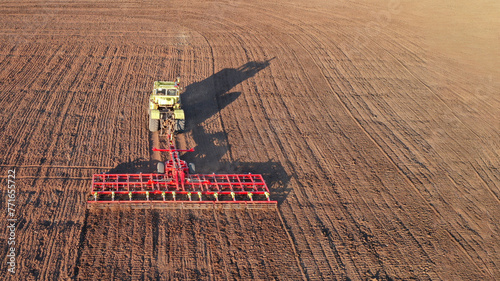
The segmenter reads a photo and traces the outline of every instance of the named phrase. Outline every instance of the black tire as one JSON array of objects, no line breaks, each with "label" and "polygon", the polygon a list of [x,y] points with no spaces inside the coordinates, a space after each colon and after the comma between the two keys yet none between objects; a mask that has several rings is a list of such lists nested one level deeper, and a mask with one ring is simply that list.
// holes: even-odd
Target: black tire
[{"label": "black tire", "polygon": [[189,163],[188,165],[190,175],[191,174],[195,174],[195,167],[194,163]]},{"label": "black tire", "polygon": [[158,164],[157,162],[157,172],[160,174],[164,174],[165,172],[165,166],[163,162],[159,162]]},{"label": "black tire", "polygon": [[159,130],[159,126],[160,122],[159,121],[161,120],[155,119],[151,119],[150,117],[149,122],[149,129],[151,132],[155,132]]},{"label": "black tire", "polygon": [[174,130],[177,132],[183,132],[185,129],[185,120],[183,119],[178,119],[176,120],[175,121],[175,125]]}]

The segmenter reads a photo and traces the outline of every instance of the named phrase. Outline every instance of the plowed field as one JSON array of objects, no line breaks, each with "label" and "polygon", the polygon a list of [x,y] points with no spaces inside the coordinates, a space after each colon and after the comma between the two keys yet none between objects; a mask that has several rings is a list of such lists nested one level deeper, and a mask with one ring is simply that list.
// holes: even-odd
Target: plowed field
[{"label": "plowed field", "polygon": [[[1,258],[0,271],[3,280],[247,280],[251,279],[316,280],[500,280],[500,137],[499,6],[492,1],[482,0],[479,6],[465,1],[424,2],[417,4],[389,0],[199,1],[23,1],[0,2],[0,162],[2,173]],[[279,207],[275,210],[85,210],[92,174],[110,172],[133,173],[151,171],[162,155],[151,151],[153,144],[165,145],[165,141],[148,131],[147,102],[154,80],[171,80],[180,75],[188,129],[176,139],[179,148],[196,148],[181,158],[194,163],[200,173],[262,173]],[[16,171],[15,232],[16,274],[8,273],[7,182],[9,168]]]}]

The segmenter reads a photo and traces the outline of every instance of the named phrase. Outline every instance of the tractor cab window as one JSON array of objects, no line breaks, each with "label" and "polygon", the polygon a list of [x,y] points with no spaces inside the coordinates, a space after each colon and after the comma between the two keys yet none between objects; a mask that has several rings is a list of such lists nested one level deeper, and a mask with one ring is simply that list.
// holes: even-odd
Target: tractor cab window
[{"label": "tractor cab window", "polygon": [[167,92],[167,95],[170,96],[176,96],[177,90],[173,89],[169,89]]},{"label": "tractor cab window", "polygon": [[157,89],[156,92],[157,95],[165,95],[166,93],[166,89]]}]

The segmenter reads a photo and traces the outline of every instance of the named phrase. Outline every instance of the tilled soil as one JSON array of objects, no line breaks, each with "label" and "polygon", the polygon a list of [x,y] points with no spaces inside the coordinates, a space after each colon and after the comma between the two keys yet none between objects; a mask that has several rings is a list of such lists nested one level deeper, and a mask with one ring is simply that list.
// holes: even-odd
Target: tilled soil
[{"label": "tilled soil", "polygon": [[[20,1],[0,3],[0,164],[4,172],[1,182],[7,182],[7,169],[16,169],[16,274],[7,273],[7,235],[0,236],[2,255],[0,270],[7,280],[168,280],[172,279],[389,280],[500,280],[500,245],[499,236],[500,204],[500,108],[498,72],[473,65],[474,61],[434,48],[422,30],[423,13],[415,13],[399,1],[277,1],[145,1],[34,2]],[[187,132],[177,136],[178,147],[196,149],[181,156],[201,173],[263,173],[279,208],[275,211],[239,210],[85,210],[92,173],[127,173],[150,172],[162,155],[151,151],[152,145],[165,145],[165,140],[147,131],[147,102],[154,80],[172,80],[179,75],[184,86],[183,104],[187,117]],[[7,215],[2,215],[0,223],[7,226]]]}]

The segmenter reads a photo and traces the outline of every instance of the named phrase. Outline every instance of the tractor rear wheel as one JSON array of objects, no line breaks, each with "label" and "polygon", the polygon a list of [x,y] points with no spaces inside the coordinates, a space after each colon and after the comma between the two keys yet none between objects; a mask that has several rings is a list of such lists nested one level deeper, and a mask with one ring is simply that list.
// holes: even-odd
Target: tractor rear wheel
[{"label": "tractor rear wheel", "polygon": [[185,120],[183,119],[178,119],[176,120],[175,121],[175,125],[174,130],[177,132],[183,132],[185,129]]},{"label": "tractor rear wheel", "polygon": [[159,130],[159,121],[161,120],[155,119],[151,119],[150,117],[149,122],[149,129],[151,132],[155,132]]}]

